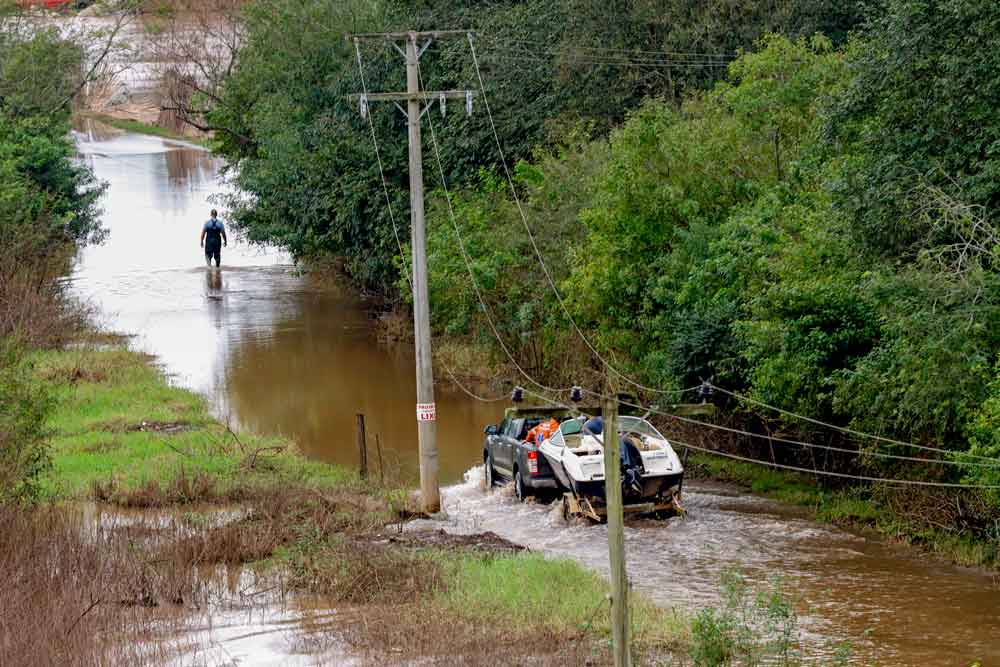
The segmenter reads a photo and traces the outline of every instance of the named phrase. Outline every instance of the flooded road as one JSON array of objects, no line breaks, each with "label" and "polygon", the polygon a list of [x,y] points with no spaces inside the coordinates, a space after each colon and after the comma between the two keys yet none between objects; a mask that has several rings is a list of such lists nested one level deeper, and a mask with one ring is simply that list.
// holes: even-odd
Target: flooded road
[{"label": "flooded road", "polygon": [[[417,467],[413,353],[409,346],[376,344],[365,304],[347,290],[299,274],[286,255],[233,242],[224,250],[222,271],[206,271],[197,239],[214,195],[225,189],[218,176],[219,163],[201,150],[160,139],[110,132],[93,125],[83,128],[78,137],[82,157],[110,187],[103,204],[110,237],[105,245],[83,250],[73,277],[75,292],[96,304],[111,329],[136,334],[135,346],[156,355],[177,383],[206,394],[219,415],[248,429],[293,437],[308,455],[331,462],[356,464],[353,434],[355,413],[366,413],[370,435],[379,434],[387,457],[411,472]],[[688,519],[631,524],[625,533],[632,583],[662,604],[693,609],[718,602],[719,575],[732,566],[759,583],[781,574],[787,590],[799,599],[810,646],[829,647],[844,640],[854,644],[854,664],[913,665],[1000,666],[1000,588],[993,576],[946,565],[873,539],[809,521],[800,511],[717,487],[687,487]],[[496,421],[500,408],[476,403],[447,386],[438,385],[439,441],[443,479],[456,484],[444,491],[450,531],[489,531],[546,553],[571,557],[600,571],[607,572],[606,532],[603,526],[566,525],[548,505],[516,504],[508,494],[481,490],[479,460],[483,425]],[[216,623],[213,641],[242,656],[240,664],[269,664],[271,654],[249,637],[273,647],[289,618],[267,621],[261,635],[244,635],[240,619]]]},{"label": "flooded road", "polygon": [[[308,455],[330,462],[354,465],[359,461],[354,438],[355,414],[365,413],[371,445],[378,434],[387,465],[400,465],[410,479],[417,469],[414,360],[412,346],[377,344],[366,305],[356,296],[334,284],[301,276],[284,253],[249,246],[231,237],[220,271],[206,269],[198,240],[201,227],[213,205],[211,198],[225,189],[218,176],[220,163],[203,150],[153,137],[121,133],[91,122],[81,128],[78,138],[79,151],[98,177],[111,185],[103,202],[104,224],[111,234],[105,244],[84,249],[73,276],[75,292],[96,305],[110,329],[136,335],[135,346],[156,356],[177,383],[208,396],[217,414],[248,430],[292,437]],[[480,460],[483,425],[494,421],[503,408],[477,403],[443,383],[437,387],[439,455],[443,482],[461,481],[463,472]]]},{"label": "flooded road", "polygon": [[[762,586],[780,576],[783,589],[797,604],[809,656],[820,656],[819,664],[827,664],[839,642],[852,644],[852,664],[899,667],[923,665],[967,667],[978,659],[983,667],[1000,665],[1000,580],[983,572],[942,564],[903,548],[895,548],[881,541],[808,520],[801,509],[738,493],[723,485],[685,485],[685,503],[690,516],[663,521],[628,521],[625,532],[628,573],[633,586],[664,606],[691,610],[719,604],[719,576],[730,567]],[[609,571],[606,527],[581,521],[568,524],[561,518],[558,504],[517,503],[509,489],[482,490],[482,466],[470,470],[465,483],[445,490],[444,505],[451,518],[448,530],[456,532],[492,531],[503,537],[548,554],[572,558],[607,575]]]}]

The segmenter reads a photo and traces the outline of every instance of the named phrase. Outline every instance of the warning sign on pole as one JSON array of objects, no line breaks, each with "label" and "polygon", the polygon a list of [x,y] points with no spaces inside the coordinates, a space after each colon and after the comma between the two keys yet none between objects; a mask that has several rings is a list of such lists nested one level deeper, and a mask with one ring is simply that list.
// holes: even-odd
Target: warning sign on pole
[{"label": "warning sign on pole", "polygon": [[436,403],[422,404],[417,403],[416,408],[417,419],[419,422],[430,421],[436,421]]}]

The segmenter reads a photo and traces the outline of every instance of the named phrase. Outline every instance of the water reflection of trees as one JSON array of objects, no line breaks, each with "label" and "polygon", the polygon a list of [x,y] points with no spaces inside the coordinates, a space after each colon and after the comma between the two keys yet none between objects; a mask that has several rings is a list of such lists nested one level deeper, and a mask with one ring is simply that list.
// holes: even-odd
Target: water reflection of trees
[{"label": "water reflection of trees", "polygon": [[172,185],[184,184],[193,187],[215,179],[219,165],[218,160],[212,157],[208,151],[184,148],[166,152],[165,156],[167,173],[169,181]]},{"label": "water reflection of trees", "polygon": [[[263,433],[281,433],[293,438],[307,454],[330,461],[353,465],[358,457],[354,437],[355,414],[362,411],[366,415],[372,447],[377,432],[385,449],[395,449],[407,470],[415,471],[417,464],[414,363],[412,351],[406,346],[385,347],[374,342],[365,314],[361,310],[350,311],[303,294],[302,309],[295,318],[279,320],[271,331],[247,330],[230,347],[225,380],[226,401],[241,425]],[[439,451],[443,477],[454,480],[478,460],[484,424],[495,422],[502,408],[478,404],[443,387],[438,390],[439,420]]]}]

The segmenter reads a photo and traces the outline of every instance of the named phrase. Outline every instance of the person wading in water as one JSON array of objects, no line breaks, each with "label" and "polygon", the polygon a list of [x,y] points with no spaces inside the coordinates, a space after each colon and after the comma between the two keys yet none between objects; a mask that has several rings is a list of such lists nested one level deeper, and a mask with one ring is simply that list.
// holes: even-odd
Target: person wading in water
[{"label": "person wading in water", "polygon": [[200,239],[200,244],[204,248],[206,260],[206,264],[211,267],[213,258],[218,268],[221,264],[221,248],[228,245],[228,241],[224,225],[217,219],[218,213],[214,208],[211,212],[211,218],[203,227]]}]

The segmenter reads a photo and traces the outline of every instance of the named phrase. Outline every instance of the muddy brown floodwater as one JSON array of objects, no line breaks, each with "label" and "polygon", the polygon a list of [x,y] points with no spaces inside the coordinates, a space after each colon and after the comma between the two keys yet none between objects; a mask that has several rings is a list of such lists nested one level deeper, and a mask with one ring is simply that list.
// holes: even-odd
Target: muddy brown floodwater
[{"label": "muddy brown floodwater", "polygon": [[[370,434],[378,433],[389,457],[412,473],[416,466],[413,354],[409,347],[376,344],[365,304],[349,291],[300,276],[284,254],[235,242],[224,252],[221,272],[206,271],[196,240],[214,195],[225,189],[218,176],[219,163],[201,150],[164,140],[113,132],[93,124],[82,127],[77,137],[82,157],[110,187],[104,203],[108,242],[82,251],[73,279],[76,292],[98,305],[112,329],[137,334],[137,346],[156,355],[177,383],[208,395],[219,416],[227,416],[244,428],[294,438],[308,455],[331,462],[355,464],[353,426],[356,412],[366,413]],[[913,665],[1000,666],[1000,584],[991,574],[946,565],[872,537],[814,523],[798,510],[718,486],[691,485],[685,490],[688,519],[630,524],[625,534],[632,583],[663,605],[691,609],[718,603],[718,579],[725,568],[737,568],[757,582],[779,575],[799,602],[806,639],[821,654],[843,640],[854,644],[852,664],[896,666]],[[437,387],[442,478],[455,484],[444,491],[450,532],[488,531],[546,553],[571,557],[602,572],[607,570],[605,527],[564,523],[547,504],[516,504],[508,493],[482,491],[480,459],[483,426],[496,420],[501,408],[481,405],[444,385]],[[247,647],[241,664],[269,664],[275,656]],[[283,616],[271,622],[278,628],[291,619]],[[233,622],[235,637],[245,624]]]},{"label": "muddy brown floodwater", "polygon": [[[300,275],[284,253],[247,245],[231,237],[220,271],[208,271],[197,239],[213,205],[211,197],[225,190],[218,176],[219,162],[202,150],[152,137],[117,132],[89,121],[78,132],[79,150],[98,178],[111,184],[103,203],[107,242],[82,251],[73,278],[76,291],[97,305],[113,330],[137,335],[136,345],[156,355],[177,383],[207,395],[218,414],[249,430],[292,437],[306,454],[328,462],[355,465],[359,459],[354,438],[355,414],[364,412],[371,443],[378,434],[386,464],[400,464],[411,478],[416,470],[415,370],[412,346],[376,344],[372,334],[372,321],[365,303],[349,290]],[[437,387],[439,454],[443,482],[459,482],[464,472],[477,462],[483,426],[495,421],[502,408],[472,401],[445,383]],[[372,451],[370,465],[377,465]]]}]

